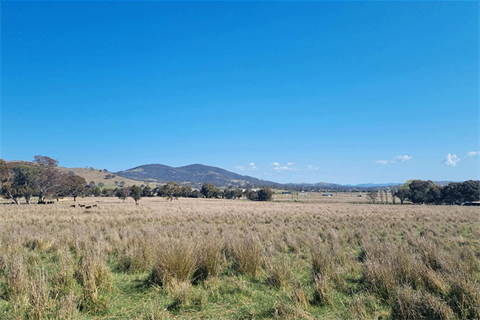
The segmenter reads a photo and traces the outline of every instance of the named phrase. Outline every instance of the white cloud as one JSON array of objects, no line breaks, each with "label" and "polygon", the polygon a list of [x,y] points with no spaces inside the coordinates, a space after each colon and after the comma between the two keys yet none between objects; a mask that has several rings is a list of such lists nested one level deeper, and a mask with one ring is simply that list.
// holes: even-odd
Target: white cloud
[{"label": "white cloud", "polygon": [[478,155],[480,155],[480,151],[471,151],[466,154],[470,157],[472,157]]},{"label": "white cloud", "polygon": [[295,166],[293,165],[296,163],[292,162],[288,162],[287,165],[285,165],[281,166],[280,163],[276,162],[272,162],[271,165],[276,172],[289,171],[298,171],[299,169]]},{"label": "white cloud", "polygon": [[454,167],[460,162],[460,158],[457,157],[457,155],[449,153],[446,156],[445,161],[443,163],[450,166]]},{"label": "white cloud", "polygon": [[414,157],[407,155],[399,155],[394,158],[397,161],[402,162],[407,161],[412,159]]},{"label": "white cloud", "polygon": [[307,170],[319,170],[320,168],[320,166],[307,165]]},{"label": "white cloud", "polygon": [[413,157],[414,156],[406,155],[398,155],[392,160],[379,160],[375,161],[375,163],[385,165],[389,163],[402,162],[404,162],[412,159]]},{"label": "white cloud", "polygon": [[235,170],[236,169],[240,171],[253,171],[258,169],[254,163],[252,162],[250,162],[248,166],[249,167],[243,166],[235,166]]}]

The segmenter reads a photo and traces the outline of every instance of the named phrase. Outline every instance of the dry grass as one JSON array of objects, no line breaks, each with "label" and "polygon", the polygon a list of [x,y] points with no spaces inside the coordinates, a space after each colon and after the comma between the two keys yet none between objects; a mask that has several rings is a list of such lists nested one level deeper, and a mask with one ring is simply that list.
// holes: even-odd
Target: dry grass
[{"label": "dry grass", "polygon": [[49,206],[33,205],[0,205],[0,319],[7,319],[79,319],[121,318],[128,319],[208,318],[377,319],[480,319],[480,216],[476,207],[415,206],[352,204],[345,201],[329,202],[332,198],[311,200],[260,203],[240,200],[184,199],[170,203],[158,198],[141,199],[140,205],[111,198],[80,198],[81,203],[99,202],[94,211],[68,207],[71,199]]}]

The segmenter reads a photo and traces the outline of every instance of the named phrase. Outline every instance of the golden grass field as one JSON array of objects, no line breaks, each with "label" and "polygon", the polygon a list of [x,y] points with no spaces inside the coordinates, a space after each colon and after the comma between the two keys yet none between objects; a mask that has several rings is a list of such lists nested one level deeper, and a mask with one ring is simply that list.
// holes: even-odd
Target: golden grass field
[{"label": "golden grass field", "polygon": [[272,202],[255,202],[244,200],[192,199],[181,198],[172,202],[158,197],[141,199],[137,206],[131,198],[124,202],[116,198],[79,198],[76,203],[98,206],[91,209],[71,208],[72,200],[64,199],[52,205],[18,205],[0,204],[0,319],[480,319],[480,210],[475,207],[446,206],[378,205],[357,202],[366,200],[354,194],[338,194],[328,199],[312,193],[293,202],[290,195],[276,195]]}]

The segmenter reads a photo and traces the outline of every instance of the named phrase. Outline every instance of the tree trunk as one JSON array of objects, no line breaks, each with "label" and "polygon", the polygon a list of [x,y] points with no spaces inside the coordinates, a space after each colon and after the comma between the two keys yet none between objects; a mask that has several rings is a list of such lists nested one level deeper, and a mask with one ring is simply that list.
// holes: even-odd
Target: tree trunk
[{"label": "tree trunk", "polygon": [[76,197],[74,194],[73,199],[74,197],[74,202],[76,202],[77,195]]},{"label": "tree trunk", "polygon": [[13,200],[15,204],[19,205],[20,204],[19,201],[19,197],[12,197]]}]

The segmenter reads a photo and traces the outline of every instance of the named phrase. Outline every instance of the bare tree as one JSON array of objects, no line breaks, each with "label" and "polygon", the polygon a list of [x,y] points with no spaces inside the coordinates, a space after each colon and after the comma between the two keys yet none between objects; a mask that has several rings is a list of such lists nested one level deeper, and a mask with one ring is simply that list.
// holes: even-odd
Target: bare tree
[{"label": "bare tree", "polygon": [[373,202],[375,205],[378,194],[377,191],[372,191],[368,193],[367,192],[366,198],[367,196],[367,199]]},{"label": "bare tree", "polygon": [[381,188],[379,192],[380,198],[380,203],[383,204],[384,204],[384,190],[382,189]]},{"label": "bare tree", "polygon": [[395,204],[397,190],[396,187],[392,185],[391,187],[390,185],[390,191],[392,202],[392,204]]}]

